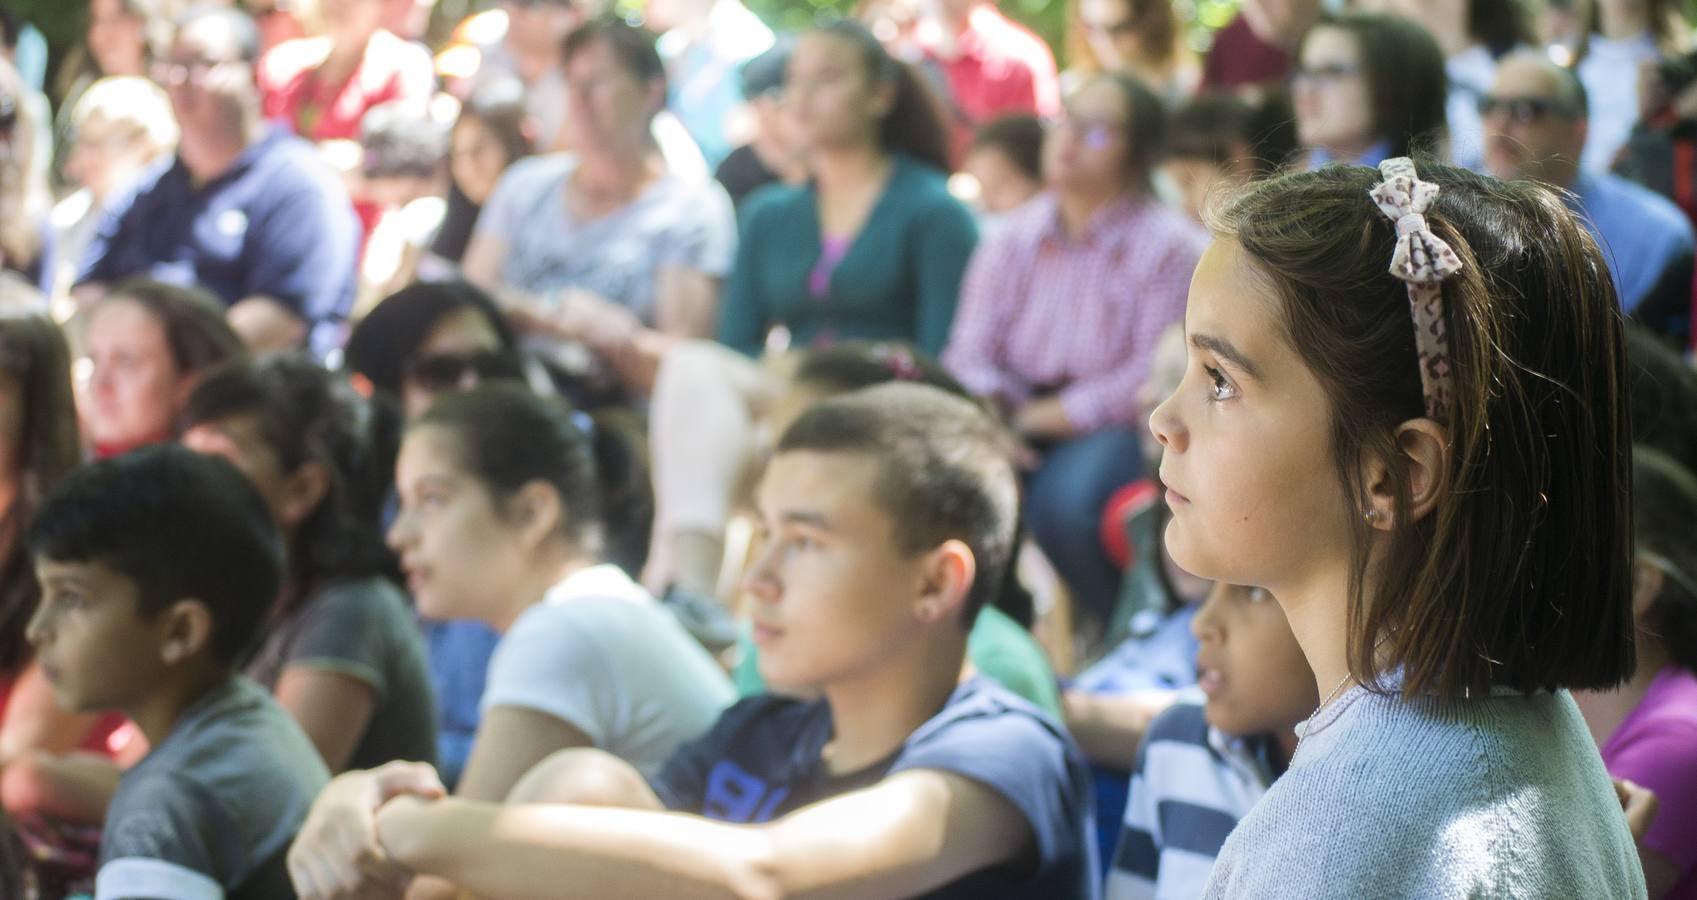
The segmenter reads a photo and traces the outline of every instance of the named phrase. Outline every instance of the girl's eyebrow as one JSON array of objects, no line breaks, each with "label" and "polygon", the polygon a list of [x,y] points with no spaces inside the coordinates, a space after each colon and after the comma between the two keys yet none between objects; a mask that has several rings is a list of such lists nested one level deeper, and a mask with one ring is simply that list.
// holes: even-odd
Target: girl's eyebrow
[{"label": "girl's eyebrow", "polygon": [[1226,339],[1206,334],[1191,334],[1190,343],[1195,347],[1213,354],[1227,361],[1252,378],[1262,379],[1261,372],[1247,357]]}]

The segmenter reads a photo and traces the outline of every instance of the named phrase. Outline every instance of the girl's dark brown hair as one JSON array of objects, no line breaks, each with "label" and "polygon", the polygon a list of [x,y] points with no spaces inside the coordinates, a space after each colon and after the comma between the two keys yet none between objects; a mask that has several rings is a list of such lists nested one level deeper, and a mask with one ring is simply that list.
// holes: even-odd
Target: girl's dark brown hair
[{"label": "girl's dark brown hair", "polygon": [[32,655],[24,633],[41,595],[23,533],[49,489],[79,464],[82,456],[70,371],[69,350],[58,325],[42,315],[21,316],[0,316],[0,374],[16,383],[22,403],[18,434],[17,496],[0,520],[0,671],[0,675],[15,673]]},{"label": "girl's dark brown hair", "polygon": [[1304,43],[1318,30],[1328,28],[1348,32],[1356,41],[1361,73],[1367,84],[1375,138],[1389,142],[1387,157],[1408,156],[1414,151],[1433,152],[1446,133],[1446,92],[1438,87],[1448,82],[1444,56],[1433,37],[1421,25],[1396,16],[1368,13],[1346,13],[1325,16],[1304,35]]},{"label": "girl's dark brown hair", "polygon": [[879,143],[887,151],[901,153],[946,172],[953,170],[945,112],[938,96],[914,67],[893,58],[875,36],[863,26],[850,20],[836,20],[815,27],[813,31],[850,42],[857,50],[871,82],[893,82],[895,93],[894,104],[879,125]]},{"label": "girl's dark brown hair", "polygon": [[[1378,674],[1400,667],[1404,695],[1476,696],[1497,684],[1521,691],[1610,688],[1632,672],[1630,445],[1621,318],[1607,267],[1595,242],[1556,192],[1530,182],[1504,183],[1450,166],[1421,161],[1419,177],[1442,187],[1426,215],[1432,231],[1454,249],[1464,266],[1442,284],[1453,372],[1447,448],[1436,507],[1417,520],[1399,512],[1369,568],[1373,534],[1363,516],[1352,516],[1354,539],[1347,619],[1349,671],[1365,684],[1379,685]],[[1329,452],[1350,509],[1369,507],[1360,465],[1368,459],[1385,460],[1397,511],[1411,507],[1409,473],[1397,441],[1398,425],[1425,415],[1406,286],[1388,273],[1396,229],[1368,197],[1380,174],[1371,168],[1334,166],[1259,183],[1223,211],[1215,229],[1239,243],[1276,297],[1284,340],[1302,356],[1322,387],[1333,415]]]}]

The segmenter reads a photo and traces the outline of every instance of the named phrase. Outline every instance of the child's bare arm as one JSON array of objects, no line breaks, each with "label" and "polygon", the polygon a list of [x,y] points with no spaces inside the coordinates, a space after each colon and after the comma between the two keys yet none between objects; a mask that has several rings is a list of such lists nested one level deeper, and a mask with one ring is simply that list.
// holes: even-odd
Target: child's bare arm
[{"label": "child's bare arm", "polygon": [[722,823],[687,814],[547,805],[504,807],[455,800],[432,802],[401,798],[385,807],[377,821],[379,842],[398,863],[414,871],[444,877],[471,893],[491,900],[535,896],[800,897],[886,897],[919,894],[987,866],[1014,862],[1033,853],[1035,838],[1024,816],[1000,793],[967,777],[931,770],[910,770],[865,789],[814,804],[770,824],[753,826]]}]

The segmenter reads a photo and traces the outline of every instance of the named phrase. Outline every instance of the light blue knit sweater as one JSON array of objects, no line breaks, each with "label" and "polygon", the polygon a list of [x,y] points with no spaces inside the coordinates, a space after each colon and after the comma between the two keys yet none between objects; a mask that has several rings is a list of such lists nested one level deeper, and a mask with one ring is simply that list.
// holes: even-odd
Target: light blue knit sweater
[{"label": "light blue knit sweater", "polygon": [[1643,898],[1647,894],[1635,848],[1599,754],[1571,697],[1565,692],[1527,696],[1503,692],[1484,699],[1442,704],[1429,698],[1407,701],[1354,687],[1314,718],[1289,768],[1231,834],[1220,853],[1204,896],[1215,898]]}]

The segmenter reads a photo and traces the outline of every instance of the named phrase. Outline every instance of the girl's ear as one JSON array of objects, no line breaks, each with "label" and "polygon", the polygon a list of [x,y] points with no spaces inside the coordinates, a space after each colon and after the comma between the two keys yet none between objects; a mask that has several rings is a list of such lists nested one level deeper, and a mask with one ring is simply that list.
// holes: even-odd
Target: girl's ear
[{"label": "girl's ear", "polygon": [[[1447,430],[1435,420],[1423,417],[1406,421],[1398,427],[1396,437],[1398,460],[1407,476],[1410,503],[1405,514],[1409,522],[1420,520],[1434,509],[1447,478],[1449,440]],[[1371,528],[1388,532],[1397,525],[1397,512],[1389,460],[1374,458],[1365,463],[1362,483],[1367,485],[1368,507],[1361,511]]]},{"label": "girl's ear", "polygon": [[508,515],[518,532],[521,543],[528,550],[532,550],[544,544],[548,538],[559,530],[567,513],[558,492],[553,486],[542,480],[533,480],[520,488],[508,501]]},{"label": "girl's ear", "polygon": [[1635,557],[1633,567],[1633,602],[1632,607],[1634,618],[1641,625],[1663,590],[1665,579],[1664,571],[1650,559],[1642,555]]}]

